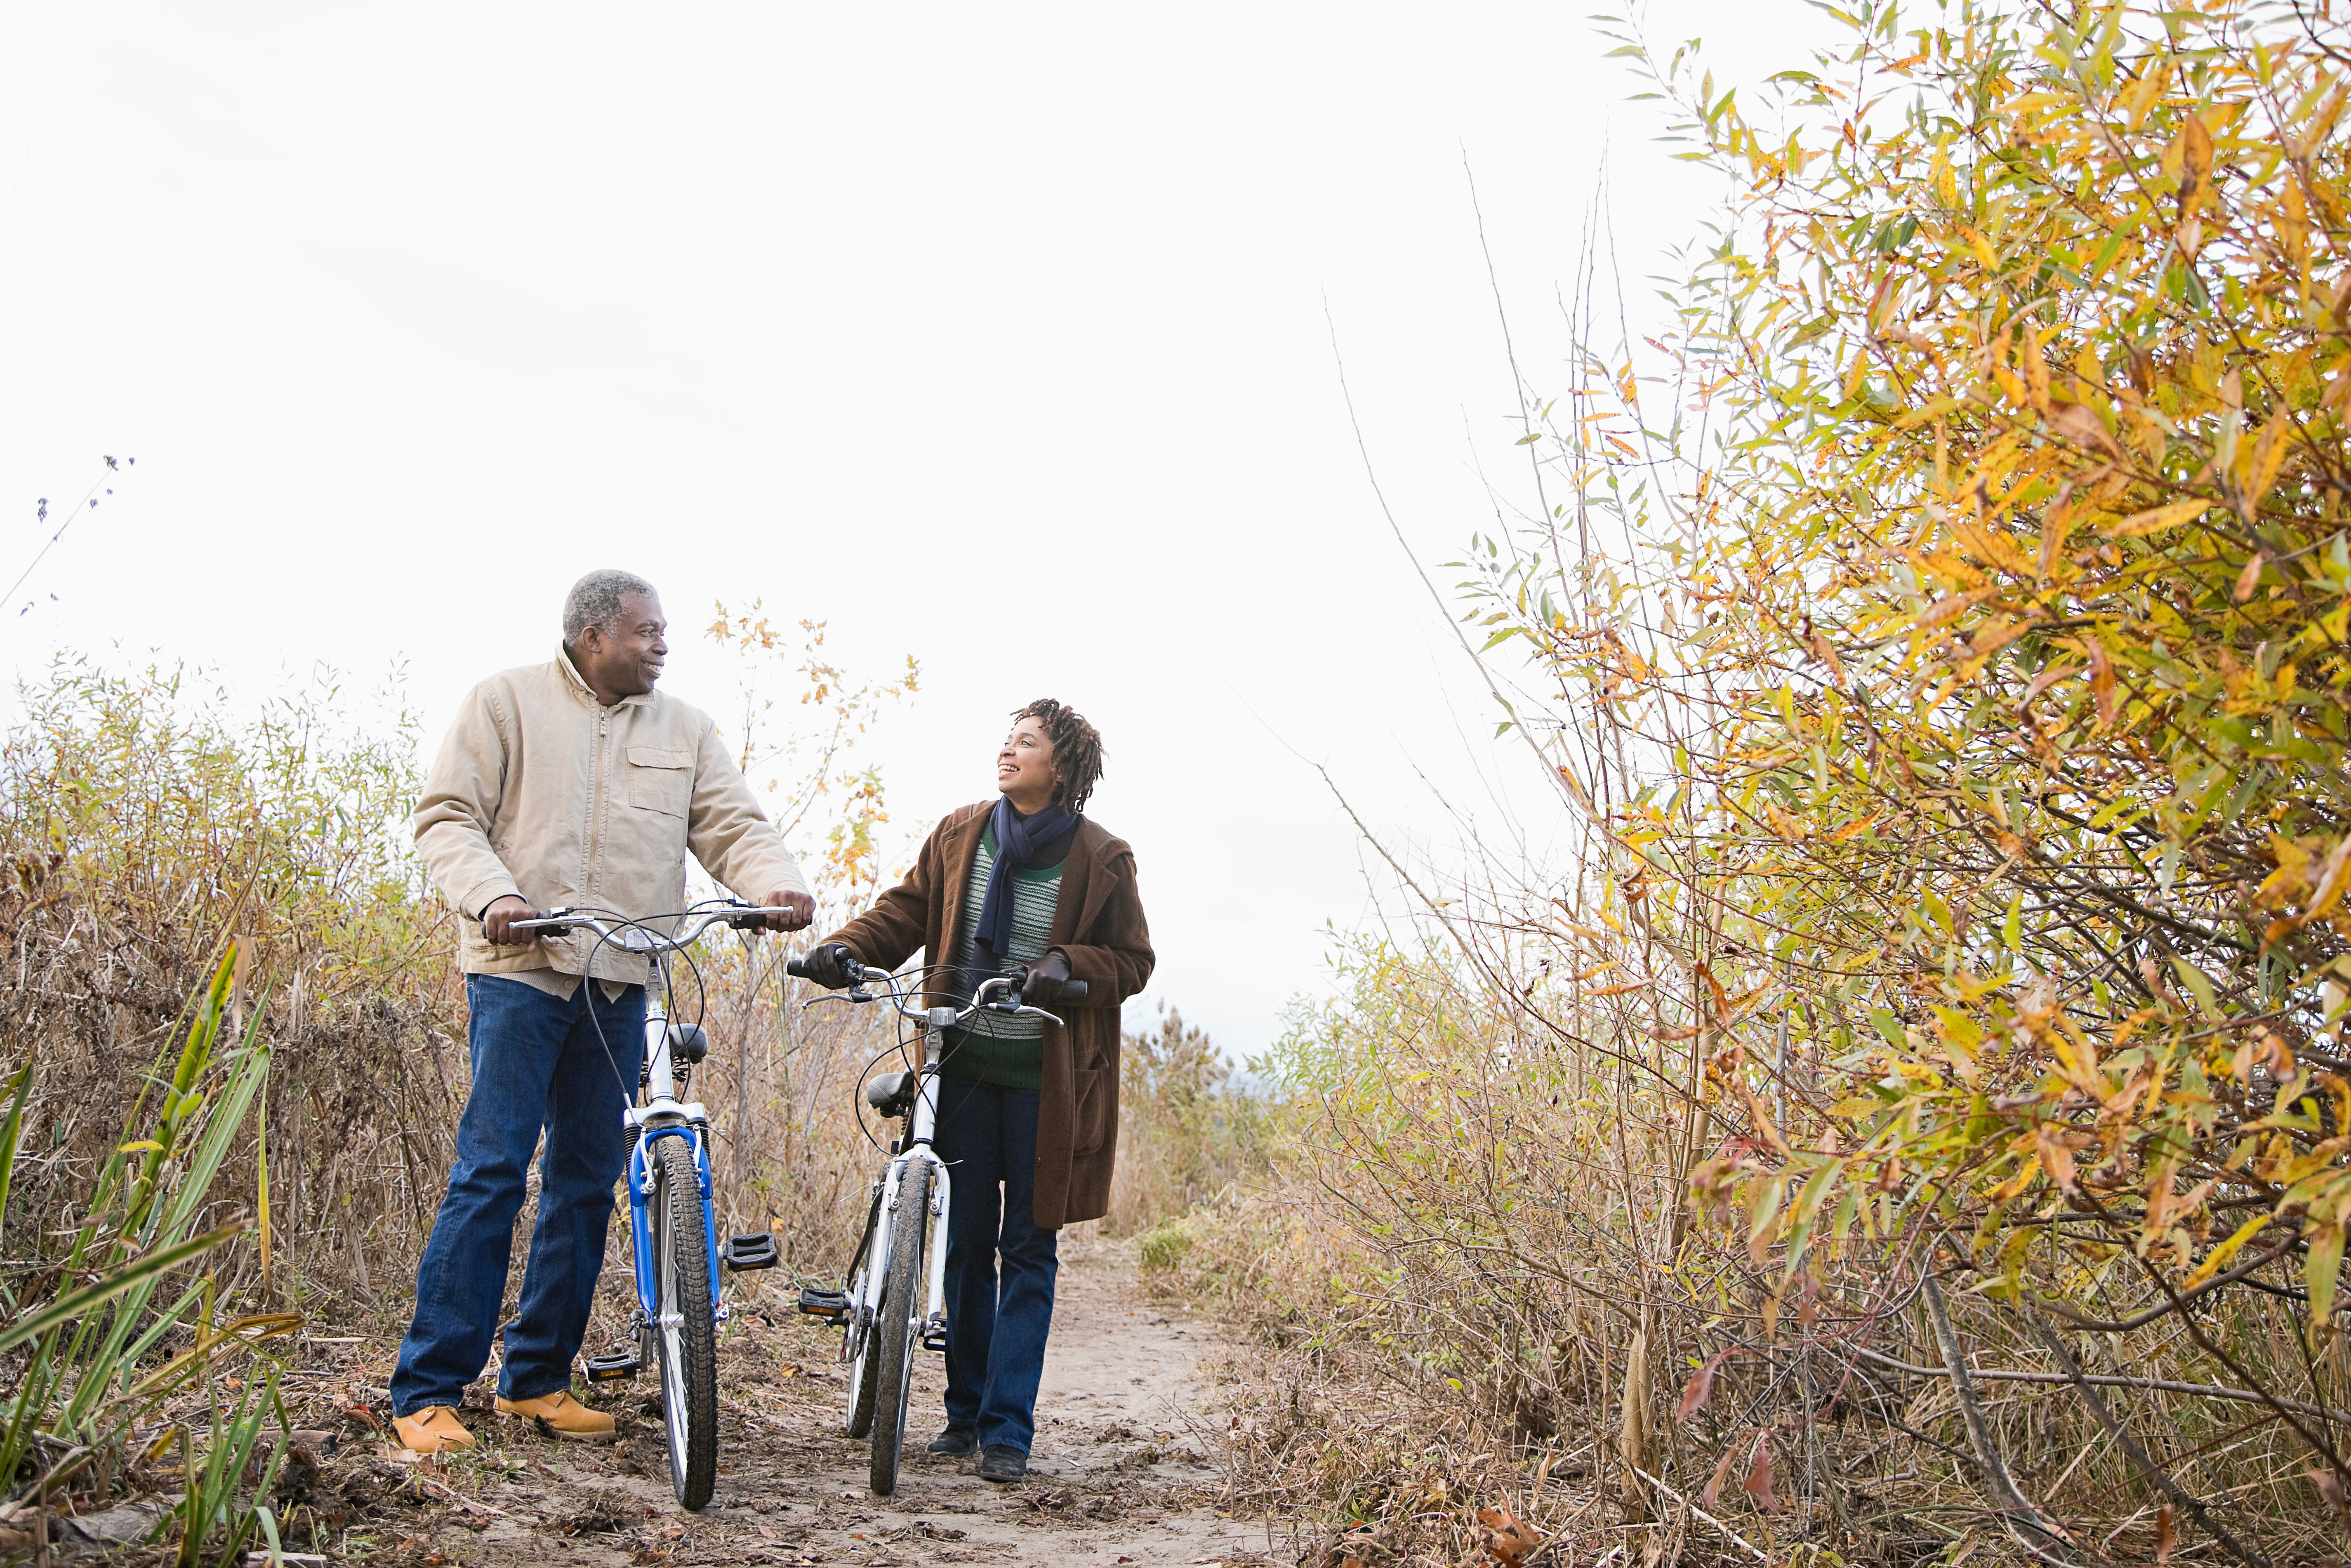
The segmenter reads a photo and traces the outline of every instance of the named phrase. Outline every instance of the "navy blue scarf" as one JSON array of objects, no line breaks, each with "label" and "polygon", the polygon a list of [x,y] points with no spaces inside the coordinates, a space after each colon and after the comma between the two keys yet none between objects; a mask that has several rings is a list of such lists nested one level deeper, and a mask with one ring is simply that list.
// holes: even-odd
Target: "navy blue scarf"
[{"label": "navy blue scarf", "polygon": [[972,986],[1004,971],[1013,932],[1013,881],[1015,873],[1052,857],[1077,828],[1081,819],[1056,802],[1024,819],[1012,809],[1008,798],[999,796],[989,821],[997,845],[975,936],[978,946],[974,955]]}]

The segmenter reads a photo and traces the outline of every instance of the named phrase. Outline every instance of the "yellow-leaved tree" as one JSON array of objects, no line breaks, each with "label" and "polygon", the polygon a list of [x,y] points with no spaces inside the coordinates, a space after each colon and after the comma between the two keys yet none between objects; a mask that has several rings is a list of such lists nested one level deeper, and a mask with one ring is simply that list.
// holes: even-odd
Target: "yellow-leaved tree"
[{"label": "yellow-leaved tree", "polygon": [[[1514,718],[1616,838],[1606,912],[1681,961],[1687,983],[1661,991],[1655,1038],[1690,1040],[1695,1198],[1742,1252],[1758,1312],[1691,1381],[1687,1416],[1776,1335],[1790,1291],[1802,1297],[1802,1336],[1869,1353],[1885,1323],[1916,1322],[1933,1374],[1991,1342],[2032,1361],[1991,1375],[2101,1388],[2074,1329],[2142,1337],[2218,1433],[2251,1417],[2278,1462],[2339,1500],[2351,1484],[2337,1413],[2351,1405],[2337,1285],[2351,1205],[2351,1054],[2341,1035],[2351,972],[2350,689],[2351,137],[2345,125],[2351,40],[2322,6],[2074,5],[2013,9],[1961,3],[1834,12],[1846,40],[1745,104],[1703,73],[1695,46],[1668,53],[1617,25],[1689,147],[1740,193],[1677,297],[1677,328],[1640,348],[1587,346],[1587,375],[1528,425],[1548,502],[1527,531],[1482,547],[1470,617],[1529,653],[1552,700]],[[1971,1460],[1992,1506],[2032,1552],[2062,1556],[2081,1545],[2015,1481],[1969,1377],[1953,1378]],[[2117,1420],[2152,1505],[2207,1511],[2155,1461]],[[1629,799],[1600,788],[1612,768],[1654,780]],[[2260,1549],[2215,1521],[2216,1539],[2251,1562]]]}]

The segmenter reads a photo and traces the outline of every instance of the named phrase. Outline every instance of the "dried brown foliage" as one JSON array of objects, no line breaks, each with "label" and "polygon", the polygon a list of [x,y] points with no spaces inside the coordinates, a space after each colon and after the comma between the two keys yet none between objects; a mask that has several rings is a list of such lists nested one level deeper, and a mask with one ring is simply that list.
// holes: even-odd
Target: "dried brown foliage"
[{"label": "dried brown foliage", "polygon": [[1410,1553],[1469,1551],[1463,1492],[1494,1491],[1580,1553],[1639,1521],[1646,1550],[1689,1556],[2138,1560],[2187,1550],[2251,1562],[2329,1555],[2351,1433],[2338,1283],[2350,1183],[2345,811],[2351,241],[2345,34],[2324,5],[1839,11],[1845,43],[1743,99],[1620,23],[1688,152],[1729,174],[1736,195],[1651,339],[1607,342],[1589,290],[1569,303],[1581,360],[1557,401],[1528,388],[1523,434],[1536,503],[1467,562],[1469,649],[1558,798],[1569,853],[1533,869],[1489,853],[1482,897],[1422,901],[1424,936],[1364,950],[1353,994],[1290,1048],[1299,1106],[1272,1189],[1196,1226],[1186,1281],[1241,1306],[1287,1349],[1242,1414],[1259,1496],[1310,1484]]}]

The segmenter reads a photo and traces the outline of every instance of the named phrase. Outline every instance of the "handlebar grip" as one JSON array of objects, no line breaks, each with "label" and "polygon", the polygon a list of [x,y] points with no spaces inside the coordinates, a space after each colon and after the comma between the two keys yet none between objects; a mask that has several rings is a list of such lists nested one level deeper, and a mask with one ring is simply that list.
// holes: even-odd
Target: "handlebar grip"
[{"label": "handlebar grip", "polygon": [[1088,989],[1086,982],[1076,980],[1071,980],[1063,983],[1061,993],[1062,999],[1074,1001],[1085,999]]},{"label": "handlebar grip", "polygon": [[[862,984],[870,977],[879,977],[883,971],[870,969],[852,957],[844,956],[841,959],[841,969],[850,985]],[[794,977],[808,978],[812,977],[807,965],[811,954],[789,958],[785,966],[787,974]]]}]

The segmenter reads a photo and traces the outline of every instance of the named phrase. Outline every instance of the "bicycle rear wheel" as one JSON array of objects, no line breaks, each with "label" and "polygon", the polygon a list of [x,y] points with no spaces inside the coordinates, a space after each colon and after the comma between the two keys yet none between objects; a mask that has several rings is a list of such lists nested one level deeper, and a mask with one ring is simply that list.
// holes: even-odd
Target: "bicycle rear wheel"
[{"label": "bicycle rear wheel", "polygon": [[683,1135],[659,1137],[652,1158],[657,1312],[653,1335],[658,1358],[667,1449],[675,1496],[686,1510],[698,1512],[708,1501],[715,1487],[716,1441],[716,1323],[704,1207],[691,1145]]},{"label": "bicycle rear wheel", "polygon": [[875,1322],[869,1354],[873,1358],[874,1411],[869,1477],[872,1490],[877,1496],[891,1496],[897,1481],[926,1275],[924,1264],[930,1227],[929,1202],[933,1175],[927,1162],[909,1161],[901,1178],[898,1207],[893,1220],[882,1306]]}]

